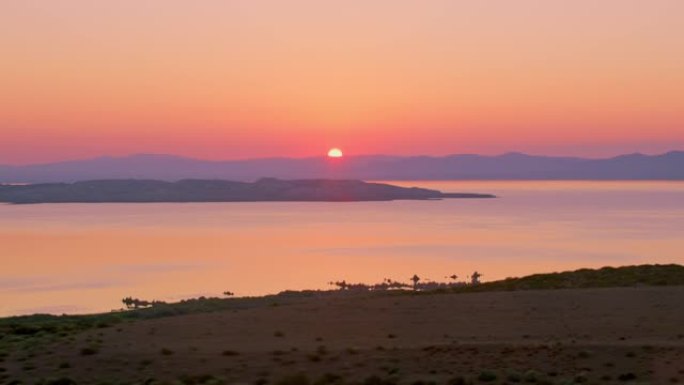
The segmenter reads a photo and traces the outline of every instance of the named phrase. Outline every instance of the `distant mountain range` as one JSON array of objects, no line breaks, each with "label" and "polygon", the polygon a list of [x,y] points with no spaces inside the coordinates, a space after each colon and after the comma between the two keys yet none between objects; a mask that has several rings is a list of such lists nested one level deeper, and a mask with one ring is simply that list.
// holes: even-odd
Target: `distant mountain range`
[{"label": "distant mountain range", "polygon": [[423,156],[391,156],[377,155],[346,157],[340,159],[316,158],[269,158],[242,160],[212,161],[194,159],[168,155],[135,155],[123,157],[108,157],[44,164],[14,166],[10,165],[0,165],[0,183],[27,183],[68,182],[99,179],[150,179],[170,181],[185,179],[219,179],[245,181],[252,181],[265,177],[288,179],[317,179],[408,180],[463,180],[467,179],[504,180],[508,179],[561,180],[583,179],[588,180],[684,180],[684,151],[673,151],[659,155],[628,154],[610,158],[594,159],[563,157],[536,156],[519,153],[511,153],[495,156],[486,156],[466,154],[439,157]]}]

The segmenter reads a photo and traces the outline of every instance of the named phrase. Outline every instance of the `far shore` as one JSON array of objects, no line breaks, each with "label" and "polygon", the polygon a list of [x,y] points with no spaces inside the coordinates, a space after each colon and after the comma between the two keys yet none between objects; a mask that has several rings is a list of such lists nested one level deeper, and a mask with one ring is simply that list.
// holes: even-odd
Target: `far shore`
[{"label": "far shore", "polygon": [[48,183],[28,185],[0,185],[0,202],[19,204],[58,203],[162,203],[247,202],[351,202],[408,200],[469,199],[495,198],[495,195],[476,193],[446,193],[436,190],[414,187],[403,187],[382,183],[366,182],[359,180],[316,179],[284,180],[273,178],[262,178],[254,182],[190,179],[171,182],[156,180],[125,179],[95,180],[70,183]]}]

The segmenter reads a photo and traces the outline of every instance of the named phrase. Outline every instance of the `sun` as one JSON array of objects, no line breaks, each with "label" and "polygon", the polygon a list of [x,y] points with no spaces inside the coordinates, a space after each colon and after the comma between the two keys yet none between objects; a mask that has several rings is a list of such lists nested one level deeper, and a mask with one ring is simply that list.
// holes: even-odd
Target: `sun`
[{"label": "sun", "polygon": [[327,152],[328,157],[333,158],[339,158],[343,157],[343,152],[338,148],[332,148]]}]

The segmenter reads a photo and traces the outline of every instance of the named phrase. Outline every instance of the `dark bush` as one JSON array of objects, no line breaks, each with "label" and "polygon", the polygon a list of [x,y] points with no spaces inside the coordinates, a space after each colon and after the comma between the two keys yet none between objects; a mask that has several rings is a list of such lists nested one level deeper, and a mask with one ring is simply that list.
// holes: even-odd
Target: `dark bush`
[{"label": "dark bush", "polygon": [[382,378],[376,375],[375,375],[368,377],[363,381],[363,385],[396,385],[397,381],[393,378]]},{"label": "dark bush", "polygon": [[309,379],[305,374],[301,373],[284,377],[279,380],[276,384],[279,385],[309,385],[310,383]]},{"label": "dark bush", "polygon": [[70,378],[66,377],[59,377],[61,378],[43,380],[38,382],[39,385],[75,385],[78,383],[77,382]]},{"label": "dark bush", "polygon": [[619,374],[618,379],[621,381],[631,381],[636,379],[637,377],[634,373],[630,372],[627,373]]},{"label": "dark bush", "polygon": [[483,372],[482,370],[478,376],[478,380],[482,382],[491,382],[496,380],[497,379],[497,375],[494,371],[484,370]]},{"label": "dark bush", "polygon": [[341,384],[342,382],[342,376],[332,373],[326,373],[315,381],[312,385],[322,385]]},{"label": "dark bush", "polygon": [[86,347],[81,349],[80,354],[84,356],[93,355],[97,354],[99,351],[100,350],[96,347]]},{"label": "dark bush", "polygon": [[160,354],[168,356],[171,355],[175,354],[174,353],[171,349],[166,348],[162,348],[160,351]]},{"label": "dark bush", "polygon": [[467,381],[465,377],[461,376],[457,376],[448,380],[447,385],[467,385]]}]

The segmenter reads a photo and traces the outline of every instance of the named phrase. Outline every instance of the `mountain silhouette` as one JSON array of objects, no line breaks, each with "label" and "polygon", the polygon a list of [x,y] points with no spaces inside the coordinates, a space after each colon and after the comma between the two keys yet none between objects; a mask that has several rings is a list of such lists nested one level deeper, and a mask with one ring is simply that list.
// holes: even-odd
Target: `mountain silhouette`
[{"label": "mountain silhouette", "polygon": [[69,182],[99,179],[151,179],[169,181],[185,179],[220,179],[242,181],[252,181],[265,177],[288,179],[317,179],[407,180],[522,179],[543,179],[556,180],[573,179],[608,180],[684,180],[684,151],[673,151],[659,155],[628,154],[610,158],[594,159],[571,157],[536,156],[519,153],[511,153],[495,156],[486,156],[467,154],[438,157],[428,156],[396,156],[374,155],[346,157],[342,159],[330,159],[322,157],[302,158],[269,158],[221,161],[209,161],[169,155],[154,155],[146,154],[121,157],[104,157],[82,160],[42,164],[15,166],[0,166],[0,183],[28,183]]}]

